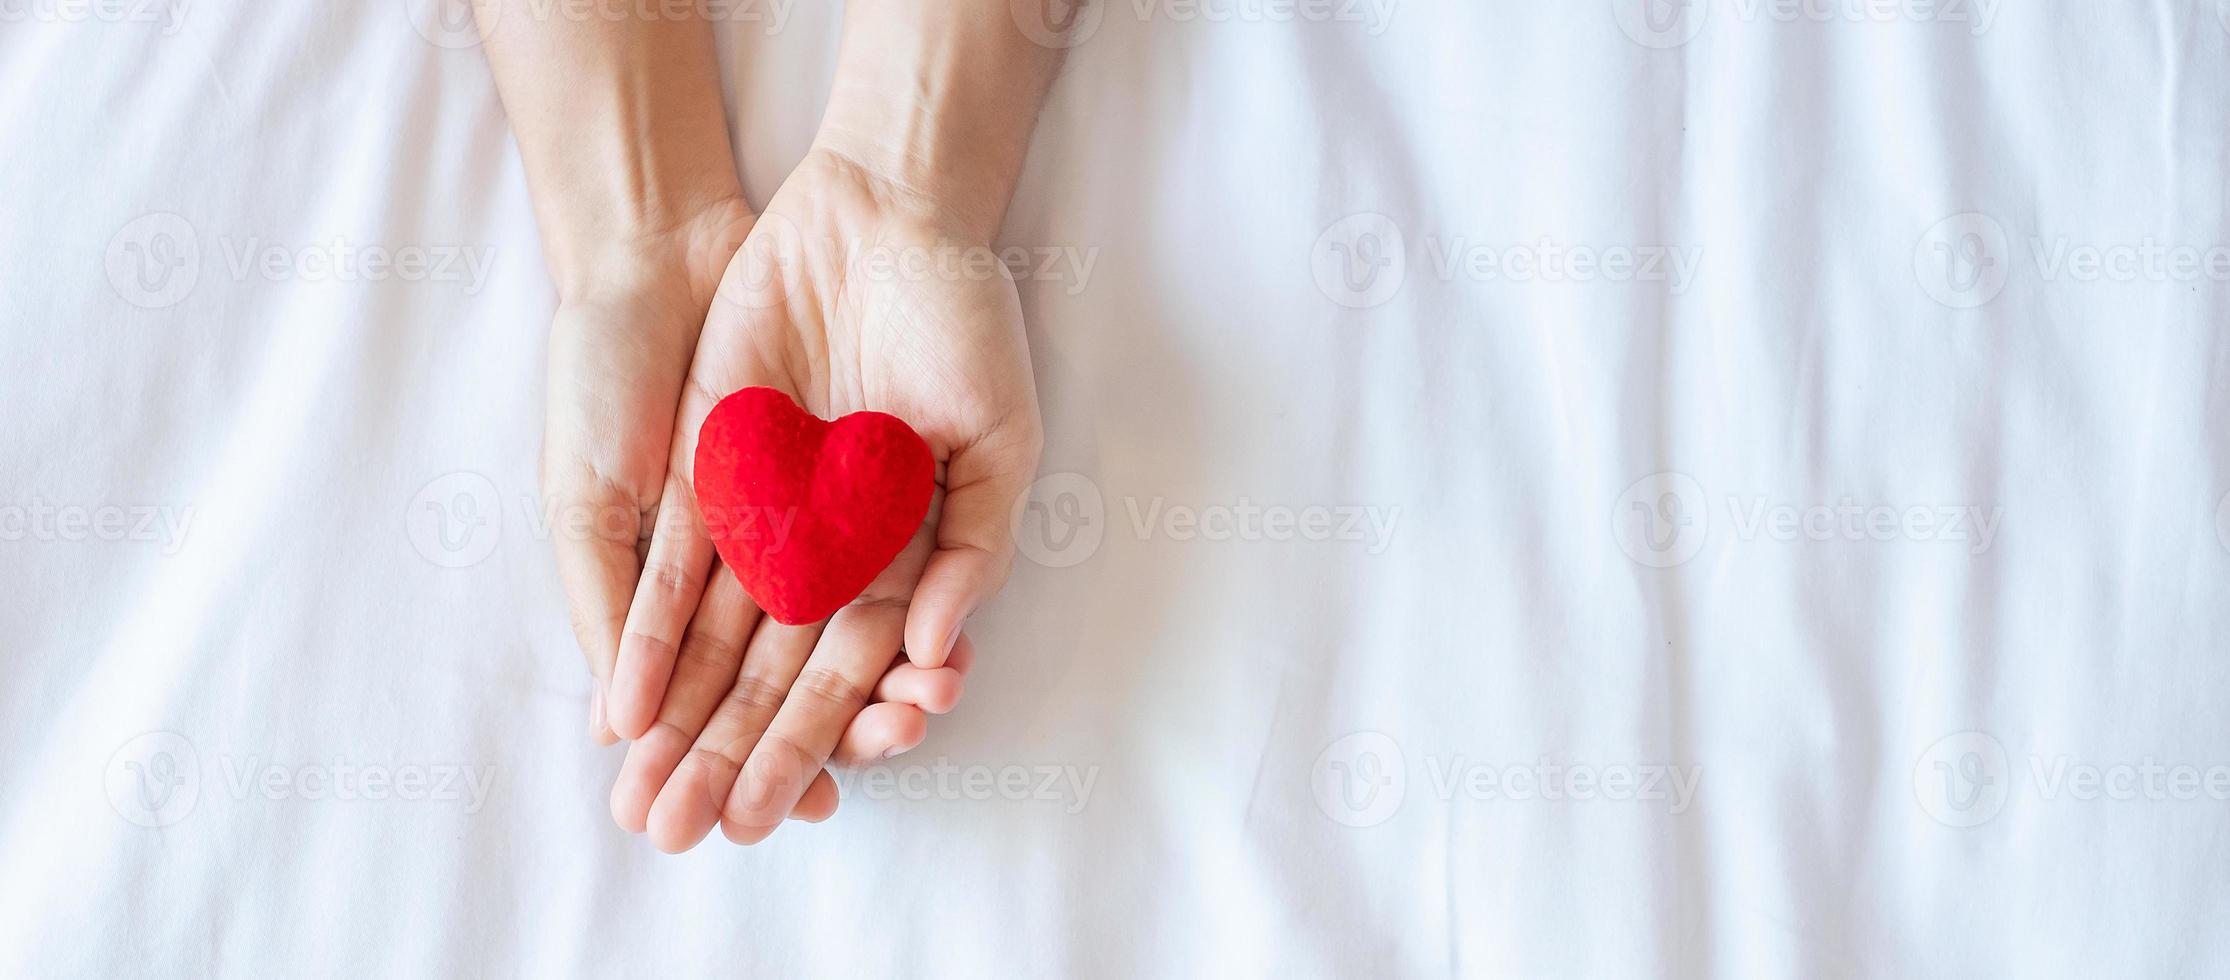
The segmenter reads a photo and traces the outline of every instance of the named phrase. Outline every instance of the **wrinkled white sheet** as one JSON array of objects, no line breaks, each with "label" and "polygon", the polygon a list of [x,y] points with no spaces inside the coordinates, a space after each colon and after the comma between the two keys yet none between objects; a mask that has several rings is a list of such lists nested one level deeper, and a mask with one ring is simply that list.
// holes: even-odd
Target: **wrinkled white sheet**
[{"label": "wrinkled white sheet", "polygon": [[[1104,5],[1055,92],[1003,240],[1019,248],[1050,442],[1013,586],[975,625],[984,656],[962,708],[891,769],[851,779],[839,818],[745,851],[718,841],[671,859],[610,825],[604,795],[622,754],[583,739],[585,683],[532,497],[549,292],[518,163],[480,53],[400,2],[104,4],[0,2],[0,975],[1265,975],[2194,976],[2230,973],[2230,369],[2229,14],[2211,0],[2069,4],[1822,5],[1455,2]],[[831,63],[837,8],[743,3],[722,29],[749,188],[762,201],[809,141]]]}]

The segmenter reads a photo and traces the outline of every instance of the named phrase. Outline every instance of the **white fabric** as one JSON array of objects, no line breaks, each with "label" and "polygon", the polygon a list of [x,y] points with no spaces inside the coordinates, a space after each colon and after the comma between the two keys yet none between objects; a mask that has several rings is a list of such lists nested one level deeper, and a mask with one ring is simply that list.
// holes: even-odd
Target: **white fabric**
[{"label": "white fabric", "polygon": [[[668,858],[610,824],[604,796],[622,755],[585,742],[585,682],[532,498],[549,291],[515,151],[478,50],[429,44],[404,3],[192,2],[176,24],[119,21],[50,0],[9,1],[0,42],[0,810],[0,975],[1362,975],[2219,975],[2230,971],[2230,714],[2230,344],[2222,261],[2230,20],[2212,1],[1953,5],[1926,19],[1720,0],[1651,22],[1637,4],[1428,3],[1319,7],[1106,4],[1053,95],[1003,240],[1093,263],[1023,284],[1050,438],[1025,562],[974,628],[983,654],[962,706],[878,785],[855,780],[833,822]],[[762,202],[812,135],[841,13],[804,3],[722,28],[749,188]],[[1625,247],[1691,264],[1620,267]],[[1587,247],[1592,275],[1540,264]]]}]

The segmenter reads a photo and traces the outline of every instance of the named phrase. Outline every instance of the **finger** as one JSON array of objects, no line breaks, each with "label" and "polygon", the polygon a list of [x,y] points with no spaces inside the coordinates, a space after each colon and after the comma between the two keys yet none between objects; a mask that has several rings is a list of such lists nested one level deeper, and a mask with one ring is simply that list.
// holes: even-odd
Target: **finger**
[{"label": "finger", "polygon": [[927,733],[926,715],[916,705],[894,702],[869,704],[846,728],[831,757],[838,765],[857,766],[884,760],[910,750],[919,745]]},{"label": "finger", "polygon": [[812,823],[822,822],[835,813],[839,802],[838,788],[831,774],[824,769],[813,781],[790,814],[791,819]]},{"label": "finger", "polygon": [[681,644],[669,686],[658,711],[658,719],[631,744],[611,796],[611,810],[617,824],[632,833],[645,832],[652,803],[736,680],[746,646],[760,614],[733,575],[718,565]]},{"label": "finger", "polygon": [[620,738],[639,738],[655,718],[660,699],[664,696],[684,632],[702,597],[714,555],[713,545],[699,524],[693,492],[683,479],[669,478],[660,505],[656,528],[625,622],[608,695],[607,710],[611,728]]},{"label": "finger", "polygon": [[949,655],[966,618],[1005,583],[1014,548],[1009,520],[1012,507],[1026,490],[1037,463],[1040,441],[1035,416],[1005,425],[953,454],[947,464],[947,485],[936,529],[936,546],[914,591],[905,630],[907,655],[919,667],[940,667]]},{"label": "finger", "polygon": [[[705,726],[657,794],[646,823],[654,845],[670,853],[693,847],[720,821],[724,801],[800,674],[822,631],[821,625],[787,626],[762,618],[748,645],[737,677]],[[808,780],[800,778],[800,791]]]},{"label": "finger", "polygon": [[847,605],[829,620],[821,638],[734,785],[720,816],[723,832],[736,843],[753,843],[771,833],[797,801],[812,777],[827,762],[847,726],[865,706],[886,665],[894,658],[903,635],[905,608],[896,604],[876,602]]},{"label": "finger", "polygon": [[909,705],[931,714],[943,714],[951,710],[963,692],[964,682],[962,674],[949,666],[943,668],[923,669],[902,660],[885,674],[875,688],[874,699],[879,702],[894,702]]},{"label": "finger", "polygon": [[590,477],[581,480],[588,490],[557,489],[550,494],[552,527],[560,528],[552,547],[568,604],[569,618],[591,674],[589,732],[598,745],[617,741],[607,721],[608,694],[626,612],[639,570],[636,547],[640,534],[642,509],[609,483]]},{"label": "finger", "polygon": [[945,667],[956,671],[965,677],[971,669],[975,658],[975,649],[971,638],[963,631],[946,660]]}]

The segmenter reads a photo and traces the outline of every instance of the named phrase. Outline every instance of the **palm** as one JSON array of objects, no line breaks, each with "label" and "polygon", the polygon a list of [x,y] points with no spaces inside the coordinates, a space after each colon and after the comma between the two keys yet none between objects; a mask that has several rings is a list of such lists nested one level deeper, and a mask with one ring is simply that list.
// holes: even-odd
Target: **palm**
[{"label": "palm", "polygon": [[824,163],[835,172],[818,182],[785,185],[798,193],[777,195],[728,272],[707,323],[683,401],[673,463],[676,473],[690,473],[697,428],[719,398],[746,386],[767,385],[783,390],[823,419],[871,409],[904,419],[922,434],[938,464],[939,492],[919,534],[866,593],[869,599],[904,601],[932,551],[953,456],[1008,429],[1025,429],[1035,441],[1036,406],[1017,292],[986,248],[971,249],[933,220],[894,214],[843,174],[842,164]]}]

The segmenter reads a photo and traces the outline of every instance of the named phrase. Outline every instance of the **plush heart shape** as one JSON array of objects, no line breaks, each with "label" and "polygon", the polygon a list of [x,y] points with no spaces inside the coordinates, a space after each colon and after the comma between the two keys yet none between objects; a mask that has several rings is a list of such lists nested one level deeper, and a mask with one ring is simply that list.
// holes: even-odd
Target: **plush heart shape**
[{"label": "plush heart shape", "polygon": [[857,412],[828,423],[804,411],[788,395],[769,387],[749,387],[725,396],[704,419],[694,459],[694,485],[700,510],[717,551],[760,607],[777,622],[796,625],[822,621],[860,594],[908,543],[927,513],[934,487],[934,462],[927,444],[905,421],[881,412]]}]

